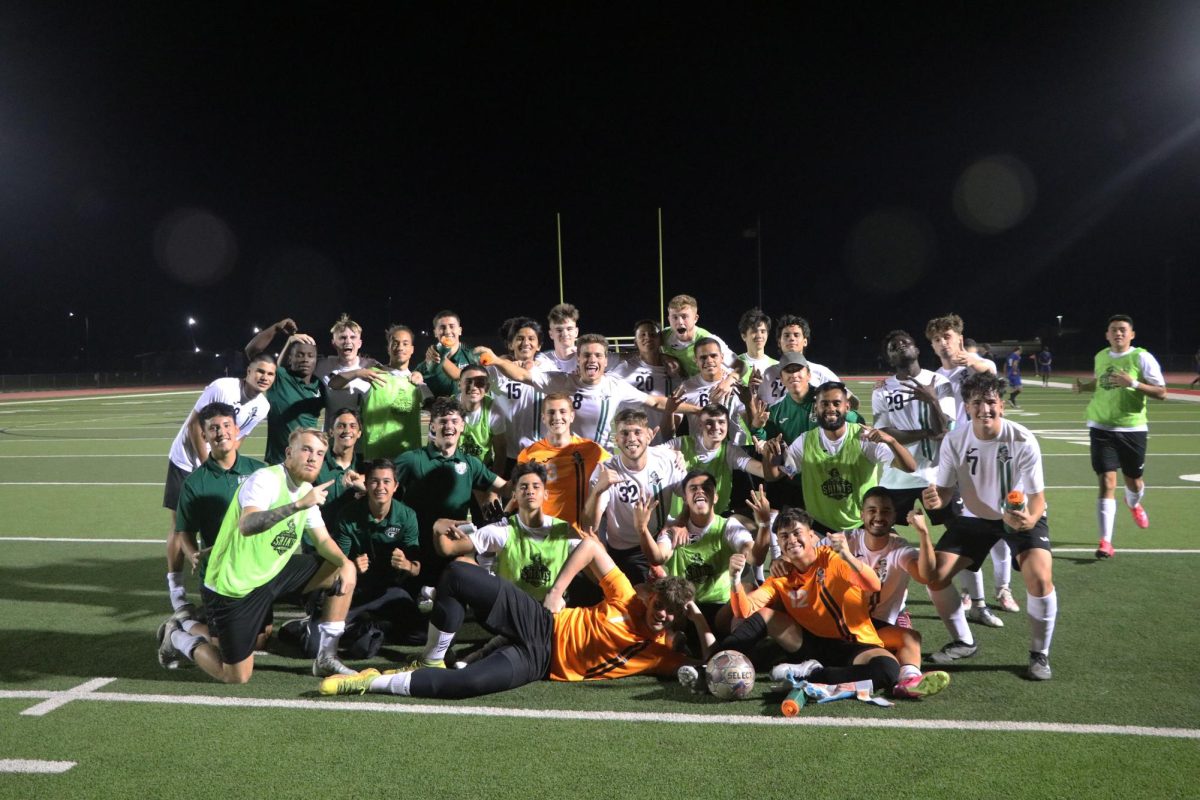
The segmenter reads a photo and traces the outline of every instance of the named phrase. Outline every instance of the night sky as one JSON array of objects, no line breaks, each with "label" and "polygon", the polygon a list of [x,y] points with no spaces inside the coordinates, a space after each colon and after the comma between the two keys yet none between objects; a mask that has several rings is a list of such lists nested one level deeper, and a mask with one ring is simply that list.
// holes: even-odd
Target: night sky
[{"label": "night sky", "polygon": [[1200,342],[1200,4],[1087,3],[1072,4],[894,4],[820,13],[785,6],[376,4],[357,14],[331,4],[6,4],[0,15],[0,272],[3,288],[0,372],[131,367],[135,354],[200,346],[207,353],[240,347],[257,326],[291,315],[325,345],[329,326],[342,310],[364,323],[367,352],[382,356],[383,327],[393,321],[428,330],[431,312],[447,306],[462,312],[467,341],[492,344],[502,319],[523,313],[540,319],[558,298],[554,213],[561,213],[567,300],[581,307],[583,330],[625,334],[637,318],[658,316],[656,209],[662,207],[666,291],[699,297],[702,322],[739,347],[735,320],[758,301],[757,245],[761,244],[764,310],[804,314],[814,325],[810,355],[838,369],[865,367],[892,327],[921,332],[926,318],[955,309],[967,319],[969,335],[988,340],[1048,336],[1065,353],[1099,350],[1108,314],[1133,314],[1141,343],[1160,356],[1192,353]]}]

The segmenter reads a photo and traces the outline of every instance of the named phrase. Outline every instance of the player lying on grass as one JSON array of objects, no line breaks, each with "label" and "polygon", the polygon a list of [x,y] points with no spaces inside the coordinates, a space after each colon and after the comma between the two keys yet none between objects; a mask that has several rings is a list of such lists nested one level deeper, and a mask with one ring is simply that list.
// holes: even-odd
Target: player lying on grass
[{"label": "player lying on grass", "polygon": [[[382,675],[372,668],[356,675],[328,678],[319,685],[324,695],[374,693],[441,698],[465,698],[511,689],[542,679],[573,681],[606,679],[646,673],[662,675],[673,674],[682,664],[702,664],[675,649],[671,626],[677,616],[685,615],[698,631],[702,659],[708,659],[713,637],[694,599],[694,589],[685,579],[664,577],[649,585],[643,597],[638,595],[597,539],[586,539],[574,550],[542,605],[512,584],[464,561],[454,561],[443,571],[431,616],[430,640],[421,659],[422,668]],[[444,657],[464,619],[467,606],[488,631],[505,636],[510,642],[463,669],[445,670]],[[563,609],[563,592],[577,573],[587,565],[599,580],[605,599],[595,607]]]},{"label": "player lying on grass", "polygon": [[[257,470],[242,485],[228,506],[208,562],[202,594],[212,635],[219,640],[219,646],[183,631],[174,617],[167,621],[160,650],[160,662],[185,658],[195,661],[207,674],[227,684],[247,683],[252,673],[255,640],[271,616],[273,603],[284,594],[330,589],[325,605],[317,656],[313,662],[313,673],[319,677],[336,673],[354,673],[336,659],[336,649],[356,581],[355,566],[329,537],[318,508],[325,499],[329,483],[312,486],[325,456],[327,437],[321,430],[301,428],[292,432],[282,464]],[[313,554],[302,554],[299,546],[306,531],[317,548]]]},{"label": "player lying on grass", "polygon": [[[717,650],[734,649],[748,654],[759,640],[769,635],[799,662],[779,664],[772,671],[772,679],[805,679],[813,683],[834,684],[870,680],[876,690],[896,686],[901,668],[895,656],[885,647],[870,618],[869,595],[883,590],[878,575],[850,552],[844,533],[829,534],[830,546],[820,546],[809,515],[804,510],[785,508],[775,517],[774,530],[786,568],[785,575],[770,578],[749,595],[738,583],[730,598],[736,620],[734,631],[717,645]],[[897,694],[917,697],[937,693],[949,682],[946,673],[930,673],[914,682],[908,681]],[[761,493],[756,502],[766,502]]]}]

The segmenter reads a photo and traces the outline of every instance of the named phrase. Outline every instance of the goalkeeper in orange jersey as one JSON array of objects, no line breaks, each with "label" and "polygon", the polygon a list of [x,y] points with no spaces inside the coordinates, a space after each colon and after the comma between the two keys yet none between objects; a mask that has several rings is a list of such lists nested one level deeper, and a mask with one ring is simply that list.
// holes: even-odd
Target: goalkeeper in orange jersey
[{"label": "goalkeeper in orange jersey", "polygon": [[[673,647],[677,639],[672,629],[676,617],[685,615],[698,631],[702,659],[707,660],[713,637],[694,599],[694,587],[683,578],[665,577],[650,584],[644,597],[640,597],[597,539],[589,537],[574,550],[542,604],[511,583],[463,561],[453,561],[442,573],[430,621],[429,639],[423,655],[406,669],[383,675],[371,669],[335,680],[323,680],[318,690],[324,695],[374,693],[437,698],[466,698],[511,689],[542,679],[569,681],[606,679],[646,673],[662,675],[674,674],[680,666],[701,664]],[[488,655],[461,669],[445,669],[445,656],[463,620],[468,606],[485,628],[510,640]],[[575,575],[589,565],[606,598],[598,606],[563,609],[563,592]]]}]

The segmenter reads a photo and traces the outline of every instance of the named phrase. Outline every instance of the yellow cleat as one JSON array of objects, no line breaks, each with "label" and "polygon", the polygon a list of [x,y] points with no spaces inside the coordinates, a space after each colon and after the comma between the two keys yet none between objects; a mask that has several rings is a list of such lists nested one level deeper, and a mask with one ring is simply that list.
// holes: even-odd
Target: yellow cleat
[{"label": "yellow cleat", "polygon": [[383,671],[382,675],[392,675],[401,673],[410,672],[420,669],[446,669],[446,665],[444,660],[427,661],[418,658],[413,660],[407,665],[401,667]]},{"label": "yellow cleat", "polygon": [[382,675],[377,669],[369,668],[352,675],[336,675],[328,677],[322,680],[319,687],[320,695],[341,695],[356,694],[361,695],[367,692],[373,679]]}]

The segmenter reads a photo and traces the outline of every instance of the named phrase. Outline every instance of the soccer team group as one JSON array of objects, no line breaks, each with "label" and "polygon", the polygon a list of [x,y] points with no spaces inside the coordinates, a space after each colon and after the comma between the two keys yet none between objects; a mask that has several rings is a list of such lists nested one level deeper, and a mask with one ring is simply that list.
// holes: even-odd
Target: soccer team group
[{"label": "soccer team group", "polygon": [[[618,362],[604,336],[578,333],[579,310],[567,303],[549,310],[547,331],[532,317],[509,319],[500,334],[508,352],[464,345],[461,317],[447,309],[432,319],[436,342],[416,364],[413,330],[400,324],[387,330],[387,364],[361,356],[362,328],[344,315],[332,328],[333,354],[319,358],[317,342],[287,318],[258,333],[247,345],[247,374],[215,380],[205,388],[171,447],[163,505],[172,511],[166,583],[174,612],[158,629],[158,661],[169,669],[192,662],[218,681],[244,684],[273,627],[273,606],[286,599],[309,613],[281,628],[310,656],[321,694],[375,693],[444,698],[479,696],[544,679],[578,681],[642,674],[673,675],[695,692],[705,691],[706,662],[714,652],[738,650],[778,680],[829,694],[842,684],[914,699],[939,692],[950,683],[947,671],[922,669],[922,642],[904,610],[910,581],[925,585],[951,641],[924,657],[938,668],[978,652],[970,624],[1004,626],[985,600],[981,566],[992,557],[997,611],[1020,611],[1009,586],[1013,566],[1024,579],[1030,631],[1028,679],[1051,679],[1049,654],[1057,613],[1041,453],[1034,434],[1005,417],[1005,393],[1019,387],[1019,356],[1006,362],[1007,382],[963,335],[963,320],[952,314],[931,319],[923,332],[941,367],[922,369],[917,338],[899,329],[885,336],[882,353],[892,373],[870,392],[870,414],[830,369],[805,358],[811,327],[802,317],[747,311],[738,325],[747,351],[737,356],[721,338],[700,327],[698,301],[682,294],[669,303],[669,328],[647,319],[635,325],[636,351]],[[1112,557],[1118,472],[1136,525],[1149,526],[1142,503],[1148,398],[1165,398],[1163,373],[1152,355],[1135,346],[1132,319],[1112,316],[1092,380],[1075,386],[1092,394],[1087,413],[1093,467],[1099,477],[1099,558]],[[372,657],[383,640],[424,647],[413,663],[355,671],[341,659]],[[468,611],[494,638],[466,652],[452,647]],[[240,452],[241,440],[265,418],[267,446],[262,461]],[[200,605],[188,601],[187,569],[199,575]],[[916,547],[895,531],[910,526]],[[935,544],[930,526],[946,526]],[[773,338],[780,358],[765,354]]]}]

